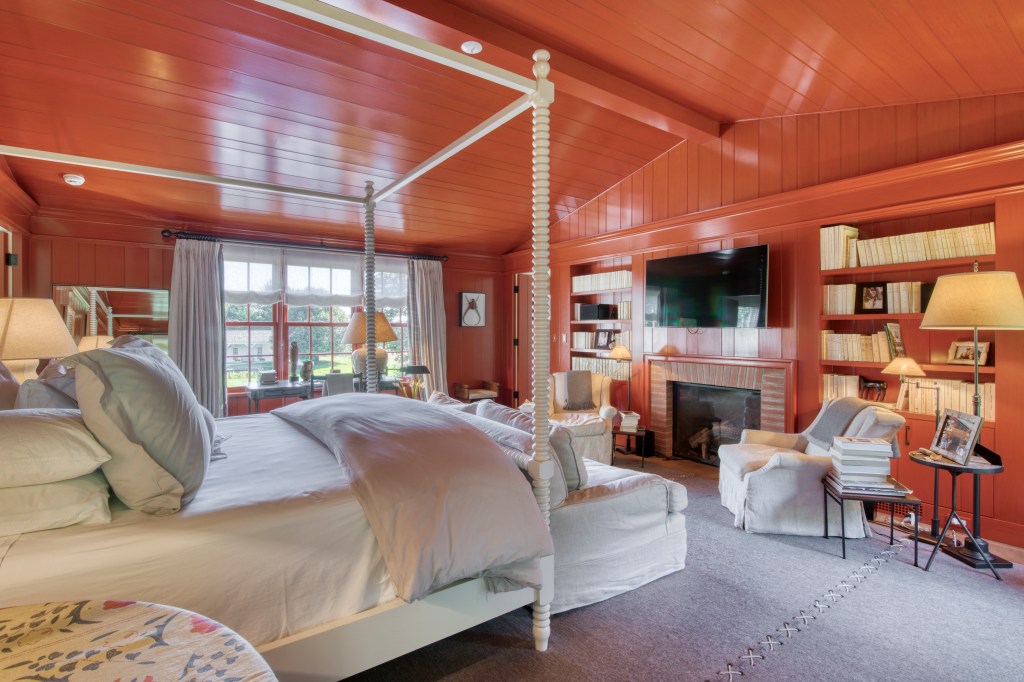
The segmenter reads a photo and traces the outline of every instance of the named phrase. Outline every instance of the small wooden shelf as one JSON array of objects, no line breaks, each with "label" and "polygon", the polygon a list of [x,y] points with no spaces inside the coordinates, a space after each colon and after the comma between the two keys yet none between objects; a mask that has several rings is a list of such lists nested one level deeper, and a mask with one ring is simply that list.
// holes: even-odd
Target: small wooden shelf
[{"label": "small wooden shelf", "polygon": [[[920,364],[921,369],[926,372],[933,373],[962,374],[973,375],[973,365]],[[826,360],[822,359],[819,364],[823,367],[841,367],[871,369],[882,369],[889,363],[861,362],[834,360]],[[979,370],[979,375],[994,376],[996,368],[992,366],[981,366]]]},{"label": "small wooden shelf", "polygon": [[571,297],[596,295],[600,294],[621,293],[632,293],[632,287],[627,287],[625,288],[604,289],[587,291],[573,292],[569,293]]},{"label": "small wooden shelf", "polygon": [[923,317],[923,313],[895,313],[891,314],[863,314],[841,315],[822,315],[820,320],[827,321],[866,321],[879,320],[883,321],[890,320],[915,320],[920,321]]},{"label": "small wooden shelf", "polygon": [[937,260],[919,261],[871,266],[864,266],[827,270],[820,270],[821,278],[831,278],[841,276],[854,276],[901,272],[912,270],[917,270],[947,268],[951,269],[971,266],[976,260],[980,264],[994,264],[995,260],[994,253],[970,257]]},{"label": "small wooden shelf", "polygon": [[631,324],[631,320],[627,319],[619,319],[590,320],[570,320],[570,324],[575,325],[611,324]]}]

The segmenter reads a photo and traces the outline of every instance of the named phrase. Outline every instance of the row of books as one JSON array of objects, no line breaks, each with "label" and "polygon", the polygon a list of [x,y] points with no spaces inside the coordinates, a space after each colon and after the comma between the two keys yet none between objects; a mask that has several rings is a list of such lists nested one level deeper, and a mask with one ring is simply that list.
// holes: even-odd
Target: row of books
[{"label": "row of books", "polygon": [[579,275],[571,278],[572,293],[627,288],[632,285],[632,272],[628,270],[617,271]]},{"label": "row of books", "polygon": [[[920,377],[914,379],[912,383],[901,384],[895,405],[897,409],[918,413],[931,414],[948,408],[973,415],[974,382],[970,381],[943,379],[935,379]],[[981,416],[988,421],[995,421],[995,383],[980,383],[978,387],[981,398]]]},{"label": "row of books", "polygon": [[[585,320],[589,322],[599,322],[611,320],[629,320],[632,318],[631,301],[620,301],[619,303],[611,306],[612,308],[613,317],[605,319],[597,319]],[[573,320],[578,321],[582,320],[581,310],[582,306],[590,304],[580,303],[573,303]]]},{"label": "row of books", "polygon": [[834,225],[820,228],[820,267],[822,271],[852,267],[856,267],[857,263],[856,256],[856,249],[851,247],[851,242],[855,244],[860,231],[855,227],[847,225]]},{"label": "row of books", "polygon": [[975,256],[995,253],[994,223],[990,222],[975,225],[856,241],[856,251],[859,264],[866,266],[882,265]]},{"label": "row of books", "polygon": [[859,240],[859,230],[853,225],[835,225],[820,228],[820,262],[822,271],[861,266],[883,265],[975,256],[995,253],[994,222],[988,222],[975,225]]},{"label": "row of books", "polygon": [[860,376],[858,375],[822,374],[822,394],[823,400],[831,400],[846,397],[859,397],[860,393]]},{"label": "row of books", "polygon": [[821,357],[825,360],[852,362],[866,362],[889,363],[895,355],[890,336],[885,330],[870,334],[837,333],[832,330],[821,330]]},{"label": "row of books", "polygon": [[834,284],[824,285],[823,296],[823,315],[844,315],[880,313],[900,314],[909,313],[922,313],[934,285],[918,281],[904,282],[845,284]]},{"label": "row of books", "polygon": [[625,380],[629,379],[629,363],[607,358],[573,356],[571,359],[571,370],[585,370],[606,375],[618,380]]},{"label": "row of books", "polygon": [[571,336],[571,348],[576,349],[592,349],[607,350],[617,345],[624,345],[628,347],[631,345],[631,333],[627,331],[607,330],[599,330],[595,331],[587,331],[573,332]]}]

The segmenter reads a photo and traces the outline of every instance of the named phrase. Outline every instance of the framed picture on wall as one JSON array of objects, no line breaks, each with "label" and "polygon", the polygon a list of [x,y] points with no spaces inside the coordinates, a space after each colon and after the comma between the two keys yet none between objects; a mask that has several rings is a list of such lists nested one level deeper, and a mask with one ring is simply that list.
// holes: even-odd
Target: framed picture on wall
[{"label": "framed picture on wall", "polygon": [[485,294],[476,292],[460,292],[459,325],[465,327],[481,327],[485,326],[486,316],[486,311]]}]

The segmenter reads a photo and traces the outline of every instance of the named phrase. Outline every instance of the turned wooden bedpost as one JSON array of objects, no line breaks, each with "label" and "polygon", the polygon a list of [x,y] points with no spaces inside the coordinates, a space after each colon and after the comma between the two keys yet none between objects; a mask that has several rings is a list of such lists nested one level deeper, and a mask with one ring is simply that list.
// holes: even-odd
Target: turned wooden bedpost
[{"label": "turned wooden bedpost", "polygon": [[[533,205],[532,209],[533,245],[533,331],[532,338],[533,366],[533,394],[536,407],[534,414],[534,451],[530,469],[535,497],[545,519],[550,526],[550,480],[553,470],[549,449],[550,353],[550,272],[549,240],[550,184],[550,118],[549,107],[554,98],[553,84],[546,79],[551,69],[548,62],[550,55],[546,50],[537,50],[533,55],[535,62],[533,70],[537,83],[532,99],[533,114],[532,121],[533,146],[532,167]],[[550,632],[550,598],[538,597],[533,606],[533,629],[536,649],[542,651],[547,649]]]},{"label": "turned wooden bedpost", "polygon": [[366,198],[364,206],[364,239],[365,243],[364,286],[364,303],[366,334],[366,357],[364,375],[362,379],[366,392],[375,394],[378,390],[378,379],[376,349],[375,324],[376,303],[375,298],[375,219],[374,215],[375,205],[373,198],[373,181],[366,181],[365,186]]}]

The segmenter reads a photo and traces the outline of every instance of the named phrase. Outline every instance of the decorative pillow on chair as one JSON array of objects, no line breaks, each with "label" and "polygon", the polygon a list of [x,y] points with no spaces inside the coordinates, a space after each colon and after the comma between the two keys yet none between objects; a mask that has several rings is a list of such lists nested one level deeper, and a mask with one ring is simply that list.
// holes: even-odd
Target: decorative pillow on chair
[{"label": "decorative pillow on chair", "polygon": [[76,524],[90,525],[107,523],[111,520],[108,503],[109,489],[106,479],[101,473],[96,472],[60,482],[0,489],[0,536],[12,535],[64,527]]},{"label": "decorative pillow on chair", "polygon": [[110,459],[110,454],[100,445],[86,426],[78,410],[55,410],[27,409],[0,412],[0,489],[24,486],[33,486],[76,478],[93,472]]},{"label": "decorative pillow on chair", "polygon": [[209,465],[213,435],[191,388],[171,358],[158,349],[138,348],[95,349],[73,356],[68,361],[76,363],[76,388],[84,422],[113,457],[102,468],[116,495],[130,508],[157,515],[173,513],[192,500],[201,484]]}]

